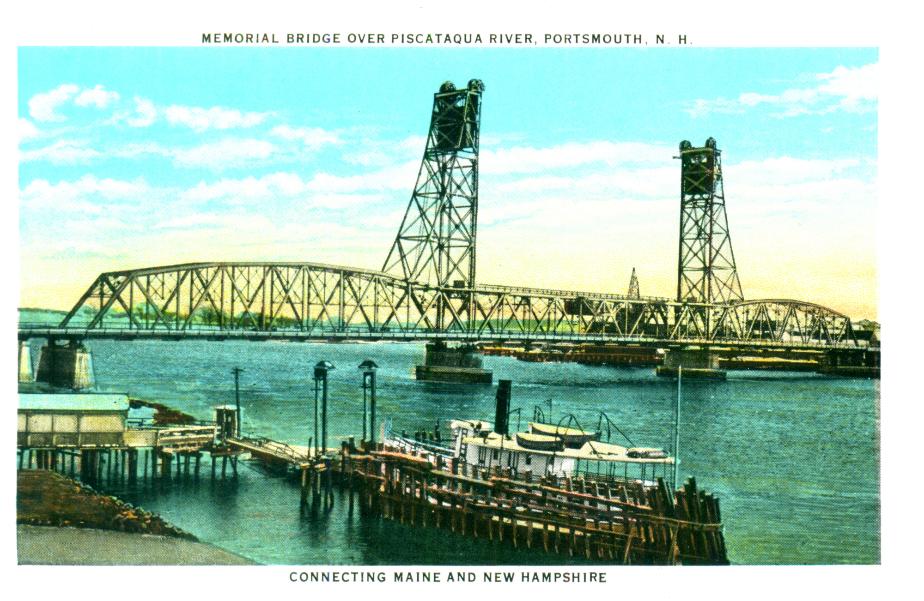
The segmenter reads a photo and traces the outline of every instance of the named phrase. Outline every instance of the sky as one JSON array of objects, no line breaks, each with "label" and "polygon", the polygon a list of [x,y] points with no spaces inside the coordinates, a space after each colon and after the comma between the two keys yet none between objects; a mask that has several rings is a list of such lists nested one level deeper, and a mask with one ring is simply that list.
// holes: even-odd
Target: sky
[{"label": "sky", "polygon": [[192,261],[309,261],[381,269],[413,189],[425,142],[433,94],[445,79],[462,86],[473,77],[484,81],[479,189],[478,282],[625,293],[633,266],[637,270],[643,295],[675,296],[679,216],[679,162],[673,158],[681,139],[700,146],[712,135],[723,152],[727,214],[745,298],[793,298],[822,304],[857,318],[877,318],[876,219],[878,55],[876,49],[510,48],[215,48],[23,47],[19,49],[19,195],[22,307],[69,309],[100,272]]}]

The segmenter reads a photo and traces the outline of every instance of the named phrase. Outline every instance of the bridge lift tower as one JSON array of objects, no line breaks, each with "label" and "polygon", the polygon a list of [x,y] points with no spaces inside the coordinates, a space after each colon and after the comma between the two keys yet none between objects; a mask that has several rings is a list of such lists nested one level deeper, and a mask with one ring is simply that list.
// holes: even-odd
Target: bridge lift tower
[{"label": "bridge lift tower", "polygon": [[[478,163],[481,97],[485,87],[480,80],[472,79],[464,89],[458,89],[450,82],[443,83],[434,97],[429,133],[416,184],[397,235],[382,270],[409,281],[441,288],[472,289],[476,281],[476,248],[478,197]],[[446,307],[437,306],[436,327],[442,329],[445,325]],[[473,305],[467,302],[469,312],[473,318]]]},{"label": "bridge lift tower", "polygon": [[[464,89],[457,89],[451,81],[444,82],[434,96],[429,132],[416,184],[397,235],[382,270],[412,283],[421,284],[442,290],[450,289],[449,296],[461,301],[459,313],[464,315],[469,328],[475,323],[475,307],[472,290],[476,284],[476,252],[478,197],[478,160],[482,93],[485,87],[479,79],[471,79]],[[417,379],[492,382],[492,371],[482,369],[481,358],[471,346],[448,348],[441,340],[427,344],[424,365],[416,366]],[[437,330],[443,330],[452,318],[453,309],[446,294],[436,295],[435,324]]]},{"label": "bridge lift tower", "polygon": [[677,279],[677,302],[691,304],[690,315],[683,321],[687,326],[687,336],[703,337],[714,330],[712,306],[742,301],[743,296],[734,256],[725,205],[721,152],[717,147],[715,139],[710,137],[703,147],[695,147],[687,140],[680,142],[681,181],[680,224]]}]

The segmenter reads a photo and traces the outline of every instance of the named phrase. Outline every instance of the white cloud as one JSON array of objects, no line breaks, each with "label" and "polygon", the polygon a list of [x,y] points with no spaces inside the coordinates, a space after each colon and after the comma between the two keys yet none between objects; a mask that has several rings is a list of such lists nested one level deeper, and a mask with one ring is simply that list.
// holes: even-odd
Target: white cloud
[{"label": "white cloud", "polygon": [[70,164],[87,162],[100,156],[100,152],[87,146],[82,141],[60,140],[50,145],[42,148],[20,152],[20,158],[21,162],[40,161],[48,161],[57,164]]},{"label": "white cloud", "polygon": [[307,149],[315,150],[327,144],[341,144],[342,142],[338,135],[320,128],[309,127],[293,128],[287,125],[280,125],[273,128],[270,132],[271,135],[287,140],[302,142]]},{"label": "white cloud", "polygon": [[738,163],[725,165],[725,174],[731,176],[733,183],[728,184],[734,186],[741,182],[747,182],[753,185],[764,185],[801,183],[808,181],[825,180],[850,169],[861,165],[861,161],[857,159],[802,159],[785,156],[764,159],[757,161],[743,161]]},{"label": "white cloud", "polygon": [[217,170],[240,166],[255,160],[264,160],[270,157],[275,150],[275,146],[266,141],[254,139],[232,139],[228,138],[214,143],[209,143],[190,148],[170,150],[176,164],[185,167],[204,167]]},{"label": "white cloud", "polygon": [[35,179],[20,191],[20,199],[24,209],[49,209],[55,211],[76,211],[95,214],[101,212],[106,202],[130,200],[140,201],[149,199],[152,193],[150,186],[143,180],[128,181],[109,178],[98,178],[93,175],[86,175],[75,181],[62,181],[53,184],[44,179]]},{"label": "white cloud", "polygon": [[23,118],[19,118],[17,123],[19,142],[21,142],[36,138],[42,134],[33,123],[27,119]]},{"label": "white cloud", "polygon": [[105,90],[104,86],[97,84],[94,88],[84,89],[74,100],[75,105],[83,107],[94,106],[99,109],[104,109],[111,104],[118,101],[120,97],[117,92]]},{"label": "white cloud", "polygon": [[654,144],[627,142],[594,141],[582,143],[568,143],[545,148],[523,147],[482,151],[480,161],[481,174],[506,174],[543,172],[550,169],[569,168],[596,163],[609,165],[628,164],[660,163],[669,160],[674,152],[673,147]]},{"label": "white cloud", "polygon": [[224,228],[234,232],[253,231],[266,231],[272,228],[273,224],[267,217],[260,215],[237,213],[233,214],[201,213],[192,213],[174,218],[157,224],[155,229],[209,229]]},{"label": "white cloud", "polygon": [[200,132],[210,129],[217,129],[221,130],[235,128],[246,128],[258,125],[268,117],[270,113],[247,112],[221,107],[205,108],[175,105],[171,105],[164,109],[164,114],[168,122],[172,125],[184,125]]},{"label": "white cloud", "polygon": [[699,117],[714,113],[725,113],[736,114],[758,106],[765,105],[778,109],[776,117],[787,117],[808,114],[821,114],[842,110],[852,112],[864,112],[874,109],[878,92],[878,62],[858,67],[849,67],[839,66],[830,72],[813,75],[816,86],[805,88],[795,88],[787,89],[778,94],[771,94],[752,92],[744,92],[735,99],[718,98],[714,99],[698,99],[689,104],[684,110],[693,118]]},{"label": "white cloud", "polygon": [[818,89],[822,93],[840,97],[839,107],[845,110],[852,111],[866,110],[869,104],[877,99],[878,87],[878,64],[871,64],[855,69],[851,69],[840,66],[830,73],[818,75],[818,78],[823,82]]},{"label": "white cloud", "polygon": [[511,195],[544,195],[550,192],[558,193],[570,191],[575,198],[597,199],[606,198],[617,200],[621,198],[642,199],[658,199],[672,196],[677,184],[677,169],[669,166],[657,167],[622,168],[617,170],[596,171],[574,176],[557,176],[543,175],[535,177],[518,178],[508,182],[499,183],[491,187],[499,197]]},{"label": "white cloud", "polygon": [[403,161],[413,159],[419,160],[425,148],[427,140],[426,136],[413,135],[396,142],[365,139],[354,145],[355,150],[345,153],[342,158],[349,163],[369,167],[382,167],[393,163],[397,160]]},{"label": "white cloud", "polygon": [[332,209],[341,209],[363,204],[373,205],[382,201],[384,196],[373,193],[352,193],[332,191],[323,178],[318,182],[317,177],[307,180],[294,173],[277,172],[259,178],[251,177],[236,179],[222,179],[213,183],[201,182],[181,194],[181,200],[191,202],[210,202],[214,201],[233,202],[246,202],[279,200],[290,201],[300,199],[302,208],[312,207]]},{"label": "white cloud", "polygon": [[326,173],[317,173],[310,181],[307,186],[310,191],[318,193],[354,193],[360,191],[406,190],[409,194],[413,188],[419,165],[419,161],[408,161],[403,163],[371,172],[350,176],[339,176]]},{"label": "white cloud", "polygon": [[155,122],[157,115],[157,110],[153,102],[145,98],[134,96],[135,110],[135,115],[126,119],[126,123],[132,127],[147,127],[151,125]]},{"label": "white cloud", "polygon": [[147,155],[161,156],[170,158],[173,154],[171,150],[155,142],[143,142],[141,143],[130,143],[120,147],[109,150],[108,154],[121,158],[136,158]]},{"label": "white cloud", "polygon": [[64,117],[56,113],[56,109],[61,105],[67,102],[79,91],[79,86],[72,84],[62,84],[56,88],[47,92],[36,94],[28,101],[29,113],[36,121],[45,122],[49,122],[64,121]]}]

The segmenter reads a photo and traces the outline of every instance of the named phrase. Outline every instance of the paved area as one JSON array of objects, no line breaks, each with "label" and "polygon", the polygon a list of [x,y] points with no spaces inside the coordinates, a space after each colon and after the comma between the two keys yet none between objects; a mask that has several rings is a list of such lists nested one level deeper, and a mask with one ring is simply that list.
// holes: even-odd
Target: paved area
[{"label": "paved area", "polygon": [[91,529],[17,525],[17,545],[18,563],[22,565],[256,565],[252,561],[210,545],[171,537],[135,534]]}]

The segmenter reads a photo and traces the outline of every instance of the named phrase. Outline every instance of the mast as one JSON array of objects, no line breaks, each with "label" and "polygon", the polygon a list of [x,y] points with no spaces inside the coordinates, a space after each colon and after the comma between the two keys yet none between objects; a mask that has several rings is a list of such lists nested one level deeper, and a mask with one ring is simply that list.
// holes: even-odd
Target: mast
[{"label": "mast", "polygon": [[674,416],[674,452],[673,475],[673,486],[676,491],[678,484],[678,471],[680,459],[680,407],[682,388],[682,366],[678,366],[678,382]]}]

